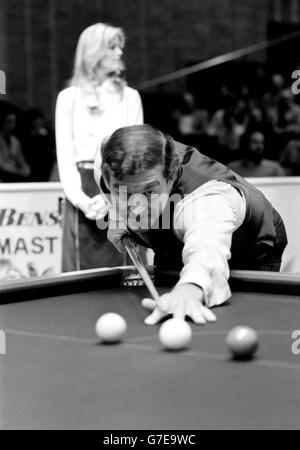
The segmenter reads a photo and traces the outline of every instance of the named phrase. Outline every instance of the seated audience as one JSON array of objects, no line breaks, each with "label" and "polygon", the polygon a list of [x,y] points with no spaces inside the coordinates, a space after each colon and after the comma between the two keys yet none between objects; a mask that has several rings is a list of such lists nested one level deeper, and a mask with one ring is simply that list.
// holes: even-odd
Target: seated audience
[{"label": "seated audience", "polygon": [[16,126],[16,113],[12,110],[5,110],[0,112],[0,182],[22,182],[27,181],[30,174],[30,168],[23,155],[20,143],[14,133]]},{"label": "seated audience", "polygon": [[265,139],[263,133],[259,131],[252,130],[251,132],[244,135],[241,144],[241,159],[232,162],[228,164],[230,168],[243,177],[269,177],[284,176],[285,174],[284,170],[278,162],[267,159],[264,158],[264,151]]},{"label": "seated audience", "polygon": [[28,181],[35,182],[44,182],[49,180],[55,160],[55,144],[54,135],[51,133],[46,124],[45,118],[42,112],[36,109],[29,109],[22,114],[20,122],[21,134],[20,136],[23,150],[25,157],[31,169],[31,173]]},{"label": "seated audience", "polygon": [[300,176],[300,139],[291,139],[286,145],[281,155],[280,162],[283,167],[285,171],[285,176]]}]

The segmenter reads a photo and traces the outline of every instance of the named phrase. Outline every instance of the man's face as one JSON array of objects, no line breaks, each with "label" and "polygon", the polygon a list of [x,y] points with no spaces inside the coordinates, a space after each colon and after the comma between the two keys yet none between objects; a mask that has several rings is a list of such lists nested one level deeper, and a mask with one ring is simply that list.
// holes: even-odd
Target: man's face
[{"label": "man's face", "polygon": [[250,140],[250,147],[251,151],[257,154],[262,155],[262,154],[264,150],[264,137],[261,132],[256,132],[252,134]]},{"label": "man's face", "polygon": [[116,202],[119,213],[122,218],[126,220],[129,228],[136,231],[145,232],[154,227],[166,206],[171,191],[172,183],[167,181],[163,174],[163,165],[158,165],[141,174],[129,175],[124,176],[122,180],[115,178],[111,172],[109,186],[113,202]]},{"label": "man's face", "polygon": [[120,72],[124,71],[124,64],[122,59],[123,53],[123,45],[118,36],[115,36],[111,41],[108,46],[105,54],[103,58],[99,61],[94,70],[96,75],[98,79],[101,83],[111,77],[113,72]]},{"label": "man's face", "polygon": [[13,132],[16,126],[16,115],[14,114],[8,114],[5,119],[3,123],[3,127],[2,128],[5,133],[9,134]]}]

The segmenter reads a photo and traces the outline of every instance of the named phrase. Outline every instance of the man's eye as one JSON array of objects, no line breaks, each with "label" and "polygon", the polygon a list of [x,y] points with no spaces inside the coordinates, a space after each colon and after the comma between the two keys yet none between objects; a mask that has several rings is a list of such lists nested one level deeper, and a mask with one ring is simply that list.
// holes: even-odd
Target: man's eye
[{"label": "man's eye", "polygon": [[144,194],[147,196],[149,196],[157,194],[157,192],[155,191],[148,191]]}]

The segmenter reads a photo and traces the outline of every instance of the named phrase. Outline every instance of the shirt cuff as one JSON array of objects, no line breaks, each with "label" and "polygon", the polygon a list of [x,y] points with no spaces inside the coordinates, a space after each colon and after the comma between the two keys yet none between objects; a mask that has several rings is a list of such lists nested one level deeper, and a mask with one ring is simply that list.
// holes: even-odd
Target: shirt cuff
[{"label": "shirt cuff", "polygon": [[206,306],[210,308],[214,306],[220,305],[226,302],[231,296],[231,291],[229,286],[227,282],[223,286],[211,288],[211,279],[209,274],[204,272],[199,275],[199,271],[190,271],[190,269],[187,273],[183,273],[180,277],[180,279],[177,283],[177,285],[187,284],[194,284],[198,286],[203,290],[204,298],[204,302]]}]

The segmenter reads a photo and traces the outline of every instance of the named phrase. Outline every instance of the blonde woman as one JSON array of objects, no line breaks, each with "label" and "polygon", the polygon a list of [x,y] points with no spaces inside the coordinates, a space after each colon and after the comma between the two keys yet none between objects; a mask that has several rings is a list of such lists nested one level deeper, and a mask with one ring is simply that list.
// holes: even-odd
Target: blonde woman
[{"label": "blonde woman", "polygon": [[124,65],[122,58],[125,41],[124,30],[102,23],[97,23],[84,30],[79,39],[76,51],[73,76],[68,87],[58,94],[56,109],[56,134],[58,169],[66,199],[63,224],[62,271],[68,271],[118,265],[122,264],[122,258],[106,238],[106,231],[102,231],[96,226],[96,221],[106,220],[107,208],[94,180],[93,168],[96,149],[102,141],[120,127],[143,123],[143,109],[139,93],[126,85]]}]

